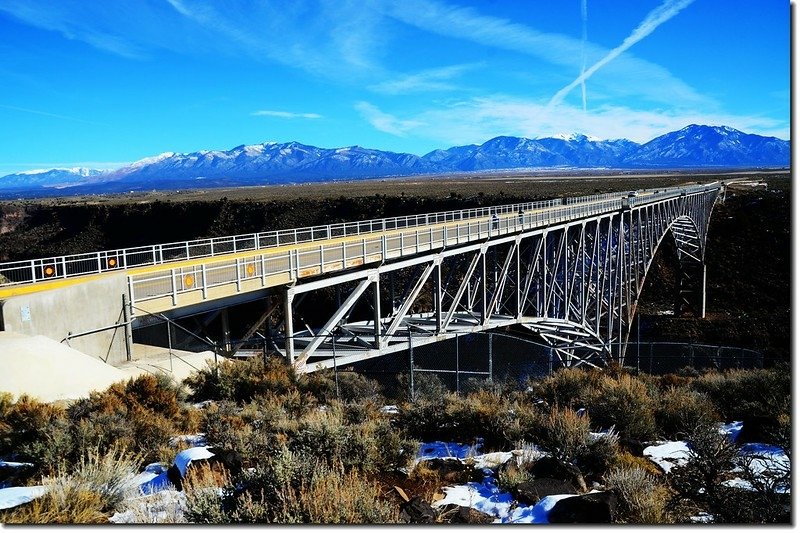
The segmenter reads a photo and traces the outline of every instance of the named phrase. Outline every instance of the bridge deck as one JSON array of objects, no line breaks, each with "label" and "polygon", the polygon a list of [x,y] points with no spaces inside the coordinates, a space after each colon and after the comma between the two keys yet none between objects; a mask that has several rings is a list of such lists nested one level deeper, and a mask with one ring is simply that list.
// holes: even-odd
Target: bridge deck
[{"label": "bridge deck", "polygon": [[[628,191],[594,196],[565,199],[563,203],[555,201],[497,207],[498,215],[488,215],[489,209],[474,212],[477,216],[461,218],[447,222],[423,223],[413,226],[384,231],[367,231],[354,235],[272,246],[266,248],[124,268],[111,268],[95,273],[70,275],[64,266],[62,277],[0,286],[0,300],[76,285],[123,273],[127,276],[133,313],[155,313],[239,294],[292,283],[297,280],[425,252],[520,232],[619,209]],[[684,189],[674,189],[640,191],[630,201],[641,203],[679,194]],[[39,268],[50,263],[57,267],[65,258],[40,260]],[[189,243],[185,243],[187,256],[191,255]],[[102,251],[103,257],[119,257]],[[430,216],[436,221],[439,213]]]}]

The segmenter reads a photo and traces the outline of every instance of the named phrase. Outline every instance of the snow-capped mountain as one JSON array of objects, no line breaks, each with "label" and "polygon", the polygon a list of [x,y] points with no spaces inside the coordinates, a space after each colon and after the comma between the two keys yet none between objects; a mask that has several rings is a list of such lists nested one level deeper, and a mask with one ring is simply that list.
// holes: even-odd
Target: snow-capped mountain
[{"label": "snow-capped mountain", "polygon": [[226,151],[201,151],[187,154],[167,153],[152,159],[142,160],[117,170],[110,177],[128,182],[151,182],[189,180],[230,180],[240,183],[268,183],[292,181],[308,181],[344,177],[363,177],[377,175],[416,173],[424,170],[419,156],[368,149],[356,146],[334,149],[319,148],[295,142],[285,143],[270,142],[256,145],[242,145]]},{"label": "snow-capped mountain", "polygon": [[726,126],[690,125],[678,131],[660,136],[646,143],[625,158],[624,162],[630,166],[723,166],[728,167],[788,165],[790,157],[789,142],[777,138],[748,134]]},{"label": "snow-capped mountain", "polygon": [[749,134],[724,126],[704,126],[692,125],[641,144],[626,139],[602,140],[579,134],[562,134],[534,139],[506,136],[493,138],[480,145],[457,146],[433,151],[423,156],[385,151],[354,146],[338,148],[321,148],[296,142],[243,145],[227,150],[205,150],[189,153],[166,152],[111,171],[84,169],[54,169],[13,174],[0,178],[0,191],[14,192],[58,190],[62,193],[113,192],[137,190],[254,185],[373,177],[521,168],[696,168],[789,167],[789,141]]},{"label": "snow-capped mountain", "polygon": [[45,169],[25,171],[0,177],[0,189],[21,189],[52,188],[58,189],[86,183],[95,178],[105,175],[109,171],[78,167],[66,168]]}]

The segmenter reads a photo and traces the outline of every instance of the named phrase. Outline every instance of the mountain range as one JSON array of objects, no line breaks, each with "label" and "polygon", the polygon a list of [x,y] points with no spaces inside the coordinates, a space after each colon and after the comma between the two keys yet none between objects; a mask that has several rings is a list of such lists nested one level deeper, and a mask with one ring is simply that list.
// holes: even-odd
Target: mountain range
[{"label": "mountain range", "polygon": [[436,150],[422,156],[352,146],[334,149],[320,148],[295,142],[242,145],[226,151],[206,150],[186,154],[170,152],[144,159],[115,170],[100,170],[80,168],[29,171],[0,177],[0,193],[54,195],[140,190],[260,185],[377,177],[485,171],[508,169],[580,169],[603,168],[626,169],[733,168],[788,167],[790,162],[790,142],[776,138],[747,134],[726,126],[691,125],[641,144],[626,139],[600,140],[577,134],[534,139],[505,136],[493,138],[480,145],[468,145]]}]

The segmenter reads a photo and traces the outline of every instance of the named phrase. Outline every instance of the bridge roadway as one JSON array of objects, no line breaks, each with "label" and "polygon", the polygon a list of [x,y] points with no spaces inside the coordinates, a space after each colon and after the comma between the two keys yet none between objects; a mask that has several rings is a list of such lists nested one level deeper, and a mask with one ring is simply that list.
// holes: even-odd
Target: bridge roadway
[{"label": "bridge roadway", "polygon": [[[571,219],[594,215],[619,206],[620,199],[630,193],[620,192],[558,201],[538,202],[482,209],[474,218],[461,218],[450,222],[426,223],[397,230],[379,230],[336,238],[325,238],[238,252],[228,252],[188,259],[164,260],[145,266],[100,268],[98,272],[36,277],[34,281],[11,283],[2,281],[18,271],[36,269],[43,271],[50,265],[57,269],[64,263],[86,261],[83,255],[102,257],[101,261],[107,262],[109,257],[122,257],[128,250],[41,259],[31,261],[0,264],[0,300],[6,300],[12,297],[53,290],[89,282],[122,272],[129,277],[130,300],[141,312],[156,313],[195,304],[205,300],[229,297],[237,293],[288,284],[299,279],[419,253],[442,247],[449,247],[558,223]],[[641,203],[648,197],[655,198],[656,191],[638,191],[633,201]],[[449,213],[422,215],[436,221]],[[499,213],[495,222],[486,212],[493,210]],[[178,244],[179,249],[202,241]],[[312,228],[304,228],[296,231],[307,231]]]},{"label": "bridge roadway", "polygon": [[[113,336],[98,343],[84,342],[86,351],[109,361],[121,359],[119,338],[124,339],[126,357],[130,359],[130,329],[143,316],[201,307],[225,306],[237,296],[277,287],[290,287],[342,271],[383,264],[444,249],[453,249],[612,212],[721,188],[719,182],[709,184],[598,195],[431,214],[203,240],[0,264],[0,314],[2,329],[50,336],[62,341],[79,336]],[[404,316],[403,328],[415,323],[421,328],[430,316]],[[499,316],[491,321],[501,325],[515,318]],[[457,327],[459,313],[453,313],[453,327]],[[77,305],[68,304],[78,290]],[[117,335],[117,328],[126,327],[126,335]],[[43,316],[31,318],[31,308]],[[58,325],[48,324],[56,316]],[[98,305],[104,298],[110,303]]]}]

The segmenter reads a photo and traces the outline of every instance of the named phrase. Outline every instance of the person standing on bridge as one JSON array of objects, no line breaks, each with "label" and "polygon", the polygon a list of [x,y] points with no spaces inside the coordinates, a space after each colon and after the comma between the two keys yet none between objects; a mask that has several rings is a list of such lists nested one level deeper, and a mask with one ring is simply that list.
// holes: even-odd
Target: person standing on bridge
[{"label": "person standing on bridge", "polygon": [[492,217],[492,223],[493,229],[498,229],[499,227],[499,218],[497,214],[493,212]]},{"label": "person standing on bridge", "polygon": [[522,208],[520,208],[518,212],[518,217],[520,226],[521,225],[523,225],[524,221],[524,212]]}]

